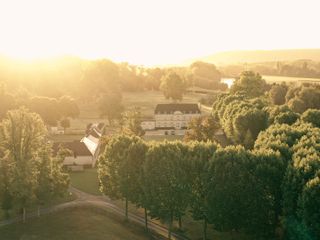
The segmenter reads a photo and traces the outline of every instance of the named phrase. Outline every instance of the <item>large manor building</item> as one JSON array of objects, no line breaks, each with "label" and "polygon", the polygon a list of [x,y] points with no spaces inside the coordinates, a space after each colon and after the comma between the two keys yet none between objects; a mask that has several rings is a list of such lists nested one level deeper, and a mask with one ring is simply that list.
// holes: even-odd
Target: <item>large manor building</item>
[{"label": "large manor building", "polygon": [[154,113],[154,120],[147,120],[142,122],[142,128],[146,130],[163,129],[186,129],[191,119],[195,117],[199,117],[201,114],[200,105],[193,103],[185,103],[183,104],[174,103],[170,104],[157,104]]}]

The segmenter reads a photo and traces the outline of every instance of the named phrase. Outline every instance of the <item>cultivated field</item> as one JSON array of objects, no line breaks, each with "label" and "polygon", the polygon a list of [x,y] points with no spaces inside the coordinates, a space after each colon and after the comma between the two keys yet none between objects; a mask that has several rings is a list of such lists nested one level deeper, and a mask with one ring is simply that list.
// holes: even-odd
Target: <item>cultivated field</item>
[{"label": "cultivated field", "polygon": [[99,240],[111,239],[114,240],[146,240],[150,238],[145,235],[142,228],[133,226],[129,224],[124,223],[123,220],[113,216],[109,216],[105,213],[101,213],[88,209],[75,209],[71,210],[68,210],[40,217],[39,219],[33,219],[29,220],[24,224],[14,224],[3,227],[0,228],[0,239],[7,240],[85,240],[90,239]]}]

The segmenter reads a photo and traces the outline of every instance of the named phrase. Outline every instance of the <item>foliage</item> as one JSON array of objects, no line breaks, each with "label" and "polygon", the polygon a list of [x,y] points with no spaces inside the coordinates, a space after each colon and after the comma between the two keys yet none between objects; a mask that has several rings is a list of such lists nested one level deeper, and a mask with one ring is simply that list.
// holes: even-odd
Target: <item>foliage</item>
[{"label": "foliage", "polygon": [[189,68],[190,73],[191,71],[192,77],[192,85],[207,89],[221,90],[223,91],[227,89],[227,85],[223,83],[220,82],[221,78],[221,73],[219,72],[214,64],[199,61],[192,63]]},{"label": "foliage", "polygon": [[251,71],[245,71],[240,74],[239,78],[235,81],[230,90],[232,92],[230,93],[242,92],[246,94],[246,96],[251,97],[258,97],[262,95],[263,95],[266,90],[266,83],[259,73],[255,73]]},{"label": "foliage", "polygon": [[128,216],[127,202],[131,201],[139,206],[142,193],[142,187],[139,183],[140,179],[140,175],[145,158],[145,154],[148,149],[141,139],[135,136],[118,135],[110,139],[105,148],[104,153],[99,157],[98,169],[100,185],[100,190],[112,199],[126,199],[126,216]]},{"label": "foliage", "polygon": [[[4,156],[1,160],[1,175],[5,184],[1,192],[5,194],[2,200],[7,210],[9,206],[15,206],[24,209],[23,213],[25,213],[25,208],[35,201],[42,203],[49,200],[52,195],[59,193],[63,193],[67,190],[68,184],[67,175],[62,174],[61,161],[60,165],[51,159],[51,147],[47,146],[45,140],[45,136],[46,132],[44,124],[39,115],[31,112],[24,108],[16,110],[12,110],[7,113],[7,117],[0,123],[0,148],[4,150]],[[9,204],[8,199],[13,202]]]},{"label": "foliage", "polygon": [[52,126],[56,126],[58,121],[64,119],[68,117],[74,118],[79,116],[79,109],[77,104],[74,99],[69,96],[64,96],[58,99],[40,96],[34,96],[28,100],[25,104],[30,110],[39,114],[45,123]]},{"label": "foliage", "polygon": [[59,98],[59,103],[58,101],[59,107],[59,111],[61,116],[67,118],[65,117],[69,117],[74,118],[79,116],[80,112],[79,108],[77,104],[74,99],[69,96],[63,96]]},{"label": "foliage", "polygon": [[120,88],[119,79],[119,70],[117,65],[111,61],[103,59],[105,60],[99,60],[93,61],[87,64],[83,72],[82,80],[79,85],[80,85],[82,94],[81,94],[84,98],[89,99],[99,96],[107,92],[119,92]]},{"label": "foliage", "polygon": [[168,99],[179,100],[181,101],[183,97],[184,91],[185,93],[186,86],[184,80],[176,73],[171,71],[161,78],[161,83],[160,88],[163,92],[165,97]]},{"label": "foliage", "polygon": [[148,208],[152,217],[156,217],[169,222],[169,237],[170,239],[172,228],[172,223],[175,218],[180,218],[184,215],[189,203],[188,195],[190,186],[189,179],[186,168],[186,158],[187,148],[178,142],[164,142],[160,143],[155,143],[150,146],[146,157],[146,162],[143,167],[143,174],[145,181],[144,191],[148,200]]},{"label": "foliage", "polygon": [[134,108],[133,110],[126,112],[122,115],[121,124],[122,132],[125,134],[132,134],[140,137],[144,135],[146,133],[145,132],[142,128],[141,124],[142,120],[141,113],[139,108]]},{"label": "foliage", "polygon": [[238,230],[244,230],[249,233],[260,236],[272,234],[272,230],[274,227],[274,222],[273,195],[270,196],[271,191],[266,192],[267,188],[262,180],[256,172],[257,162],[260,159],[241,147],[228,147],[224,149],[218,149],[214,156],[210,169],[211,179],[212,177],[209,196],[210,218],[216,229],[224,231]]},{"label": "foliage", "polygon": [[65,128],[64,129],[64,131],[67,130],[65,129],[70,127],[70,120],[67,118],[65,118],[61,120],[60,123],[61,127]]},{"label": "foliage", "polygon": [[[319,236],[319,226],[310,220],[319,216],[319,209],[309,207],[317,204],[318,184],[317,177],[320,167],[320,150],[319,145],[320,133],[319,128],[315,128],[308,124],[297,123],[291,126],[284,124],[280,125],[276,124],[272,126],[260,134],[255,145],[255,149],[272,149],[280,152],[281,156],[287,167],[283,173],[284,177],[281,184],[283,213],[286,224],[288,235],[292,235],[292,224],[305,228],[315,236]],[[310,195],[312,191],[312,198]]]},{"label": "foliage", "polygon": [[266,108],[267,113],[268,111],[269,119],[269,125],[276,124],[274,123],[282,124],[286,124],[291,125],[295,123],[300,117],[300,115],[292,111],[288,106],[284,105],[280,106],[270,106]]},{"label": "foliage", "polygon": [[209,214],[210,206],[209,200],[208,200],[211,184],[210,185],[212,175],[211,175],[209,170],[210,166],[210,161],[213,157],[215,152],[218,147],[214,143],[208,142],[192,142],[189,144],[188,161],[189,177],[191,186],[190,197],[190,209],[192,216],[194,220],[203,220],[203,231],[204,239],[206,239],[207,223],[211,223],[211,219]]},{"label": "foliage", "polygon": [[210,116],[200,116],[202,117],[198,117],[194,118],[189,122],[188,129],[184,137],[185,142],[186,141],[191,141],[195,140],[200,141],[206,141],[210,140],[213,141],[216,132],[220,127],[216,121]]},{"label": "foliage", "polygon": [[292,86],[287,93],[286,98],[287,103],[290,108],[294,111],[300,113],[302,113],[308,109],[320,109],[320,88],[318,85],[314,84],[315,85],[309,84],[301,84],[300,86],[296,87],[297,86]]},{"label": "foliage", "polygon": [[285,83],[283,84],[273,84],[269,92],[269,98],[271,102],[275,105],[281,105],[285,104],[286,100],[285,98],[287,93],[288,89],[287,85]]},{"label": "foliage", "polygon": [[309,109],[303,113],[301,117],[301,119],[303,122],[310,123],[315,127],[316,127],[320,128],[320,110],[313,109]]},{"label": "foliage", "polygon": [[222,94],[224,95],[219,96],[216,102],[214,103],[212,113],[215,118],[218,119],[228,139],[237,144],[242,144],[248,148],[252,148],[255,140],[258,136],[259,132],[267,128],[268,124],[268,113],[264,110],[265,102],[256,99],[248,100],[242,95]]},{"label": "foliage", "polygon": [[122,96],[120,92],[110,92],[108,91],[100,98],[99,103],[99,109],[101,116],[106,116],[110,125],[114,125],[113,124],[115,120],[120,120],[121,118],[121,113],[123,112],[124,108],[121,102],[122,100]]},{"label": "foliage", "polygon": [[14,108],[16,104],[13,96],[8,93],[7,93],[5,85],[3,82],[0,82],[0,116],[0,120],[4,117],[5,117],[7,111]]}]

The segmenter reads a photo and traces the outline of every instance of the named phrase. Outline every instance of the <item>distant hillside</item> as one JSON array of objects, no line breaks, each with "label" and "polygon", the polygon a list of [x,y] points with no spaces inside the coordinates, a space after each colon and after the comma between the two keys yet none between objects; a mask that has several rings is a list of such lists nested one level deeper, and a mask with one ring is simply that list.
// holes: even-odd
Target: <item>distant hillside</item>
[{"label": "distant hillside", "polygon": [[205,57],[198,58],[188,62],[190,63],[196,61],[203,61],[220,65],[229,64],[242,63],[246,62],[248,63],[263,62],[286,61],[293,61],[302,59],[306,59],[316,61],[320,61],[320,49],[292,49],[288,50],[256,50],[248,51],[250,50],[221,52]]}]

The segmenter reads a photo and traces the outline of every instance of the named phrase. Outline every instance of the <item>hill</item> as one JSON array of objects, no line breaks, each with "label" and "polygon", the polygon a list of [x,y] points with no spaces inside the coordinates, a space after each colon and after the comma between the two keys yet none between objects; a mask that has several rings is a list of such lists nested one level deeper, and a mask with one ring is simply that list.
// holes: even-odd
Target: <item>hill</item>
[{"label": "hill", "polygon": [[306,59],[316,61],[320,61],[320,49],[290,49],[286,50],[249,50],[233,51],[221,52],[208,56],[195,59],[187,62],[191,63],[195,61],[202,61],[216,64],[221,65],[229,64],[242,63],[246,62],[249,63],[264,62],[287,61],[293,61],[302,59]]}]

